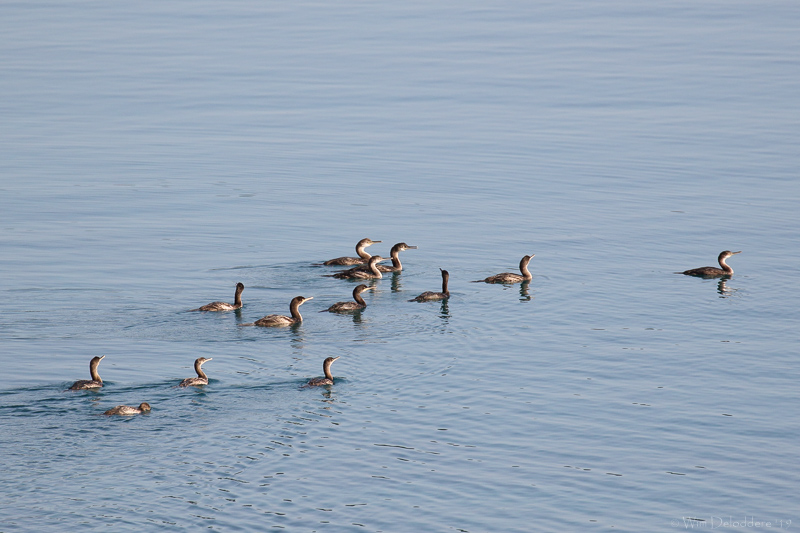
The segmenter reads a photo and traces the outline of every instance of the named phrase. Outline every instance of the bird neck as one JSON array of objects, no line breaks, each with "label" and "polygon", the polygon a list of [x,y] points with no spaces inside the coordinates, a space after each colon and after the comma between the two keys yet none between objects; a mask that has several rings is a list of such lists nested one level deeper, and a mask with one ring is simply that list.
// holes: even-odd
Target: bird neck
[{"label": "bird neck", "polygon": [[354,301],[365,308],[367,305],[360,293],[357,292],[353,294]]},{"label": "bird neck", "polygon": [[530,260],[526,261],[523,259],[520,264],[520,271],[523,276],[524,279],[528,280],[532,279],[532,276],[528,269],[529,261]]},{"label": "bird neck", "polygon": [[725,272],[729,274],[733,274],[733,269],[726,263],[726,259],[725,257],[721,257],[718,261],[721,267]]},{"label": "bird neck", "polygon": [[357,245],[356,247],[356,251],[357,255],[366,261],[370,261],[368,260],[372,257],[365,249],[366,245]]},{"label": "bird neck", "polygon": [[301,321],[302,317],[299,311],[300,302],[293,301],[290,305],[290,309],[291,317],[296,321]]},{"label": "bird neck", "polygon": [[375,261],[374,262],[370,262],[368,266],[369,266],[371,272],[378,278],[382,278],[382,274],[380,270],[378,268],[378,263],[379,262]]},{"label": "bird neck", "polygon": [[396,270],[400,270],[402,269],[402,265],[399,256],[399,251],[397,250],[392,250],[391,253],[391,259],[393,267]]}]

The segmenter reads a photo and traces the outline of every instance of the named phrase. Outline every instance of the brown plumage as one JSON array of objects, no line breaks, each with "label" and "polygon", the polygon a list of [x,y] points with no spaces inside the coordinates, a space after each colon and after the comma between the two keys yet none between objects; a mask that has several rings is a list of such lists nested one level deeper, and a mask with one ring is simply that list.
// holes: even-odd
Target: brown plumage
[{"label": "brown plumage", "polygon": [[448,299],[450,295],[448,288],[449,276],[449,272],[440,268],[442,276],[442,291],[440,292],[427,291],[408,301],[415,301],[420,302]]},{"label": "brown plumage", "polygon": [[318,378],[314,378],[309,381],[306,386],[316,386],[333,385],[334,382],[333,377],[330,371],[330,367],[334,361],[340,357],[327,357],[323,363],[323,367],[324,377]]},{"label": "brown plumage", "polygon": [[367,263],[371,256],[370,254],[365,251],[365,248],[373,244],[383,242],[381,241],[374,241],[368,238],[364,238],[356,244],[356,252],[359,257],[341,257],[329,260],[324,262],[323,265],[330,266],[347,266]]},{"label": "brown plumage", "polygon": [[363,284],[360,284],[354,288],[352,293],[354,301],[338,302],[332,305],[327,309],[319,312],[345,312],[359,310],[363,309],[367,307],[366,301],[361,297],[360,293],[369,290],[376,288],[374,287],[369,287]]},{"label": "brown plumage", "polygon": [[195,372],[197,373],[197,377],[191,377],[185,379],[178,385],[182,387],[191,386],[208,385],[208,377],[201,368],[204,363],[213,359],[214,358],[208,358],[200,357],[195,360],[194,365]]},{"label": "brown plumage", "polygon": [[741,253],[741,251],[736,252],[726,251],[719,253],[718,260],[721,268],[711,267],[704,267],[687,270],[682,272],[682,274],[693,276],[711,278],[713,277],[732,276],[734,272],[732,268],[726,263],[726,259],[733,255]]},{"label": "brown plumage", "polygon": [[309,300],[313,299],[313,297],[309,297],[297,296],[290,301],[290,310],[291,316],[278,315],[276,314],[266,316],[252,323],[246,324],[242,324],[242,326],[278,327],[284,327],[293,325],[302,322],[302,317],[299,311],[299,306]]},{"label": "brown plumage", "polygon": [[522,282],[531,280],[532,276],[527,268],[530,261],[536,254],[531,254],[523,257],[520,262],[519,267],[521,275],[507,272],[488,277],[484,279],[474,281],[474,282],[497,283],[505,284]]},{"label": "brown plumage", "polygon": [[93,357],[90,361],[90,372],[91,380],[77,380],[70,388],[70,390],[83,390],[103,387],[103,382],[98,373],[97,368],[101,360],[104,359],[105,355],[97,357]]},{"label": "brown plumage", "polygon": [[382,274],[378,267],[378,263],[389,259],[377,255],[370,258],[368,264],[368,269],[364,271],[360,270],[346,270],[332,275],[332,277],[340,279],[378,279],[382,278]]},{"label": "brown plumage", "polygon": [[225,311],[238,309],[242,307],[242,302],[241,295],[244,289],[243,283],[237,283],[234,302],[233,304],[219,301],[210,303],[199,308],[190,311]]},{"label": "brown plumage", "polygon": [[[411,246],[404,243],[397,243],[392,248],[390,252],[390,257],[392,261],[392,265],[377,265],[377,267],[382,273],[399,272],[403,270],[403,267],[399,257],[399,252],[411,249],[417,249],[417,246]],[[366,272],[370,270],[367,265],[361,265],[336,274],[347,274],[340,277],[352,277],[352,273],[358,271]]]},{"label": "brown plumage", "polygon": [[143,401],[138,407],[133,407],[125,405],[117,406],[108,410],[103,413],[106,415],[132,415],[145,413],[149,412],[151,408],[149,404]]}]

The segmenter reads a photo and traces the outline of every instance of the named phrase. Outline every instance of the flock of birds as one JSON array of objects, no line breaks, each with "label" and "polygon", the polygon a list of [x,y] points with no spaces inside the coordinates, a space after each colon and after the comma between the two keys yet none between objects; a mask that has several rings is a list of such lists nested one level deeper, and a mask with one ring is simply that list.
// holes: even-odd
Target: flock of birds
[{"label": "flock of birds", "polygon": [[[406,250],[418,248],[401,242],[392,247],[389,258],[371,255],[366,251],[367,247],[380,242],[366,238],[359,241],[356,246],[357,257],[341,257],[325,261],[323,266],[351,266],[352,268],[329,275],[334,278],[355,280],[381,279],[383,273],[402,271],[399,253]],[[303,322],[298,307],[314,297],[297,296],[290,301],[290,316],[273,314],[240,326],[285,327]],[[529,281],[533,278],[527,266],[535,254],[523,256],[519,264],[520,274],[506,272],[473,281],[479,283],[511,284]],[[725,261],[730,257],[741,252],[725,251],[719,253],[718,260],[720,267],[703,267],[676,273],[705,278],[728,277],[733,276],[733,270]],[[361,283],[353,289],[353,301],[337,302],[321,312],[349,312],[364,309],[367,305],[360,293],[374,288]],[[71,386],[69,390],[89,390],[103,387],[103,382],[96,369],[105,356],[95,356],[90,361],[90,380],[78,380]],[[242,308],[243,283],[237,283],[233,303],[213,302],[190,311],[215,312],[235,310]],[[443,300],[448,299],[450,295],[448,288],[449,272],[440,268],[442,279],[442,292],[427,291],[410,300],[419,302]],[[194,367],[197,376],[184,379],[179,383],[180,387],[208,385],[208,377],[202,369],[203,364],[213,359],[201,357],[195,360]],[[340,357],[327,357],[323,363],[324,377],[315,378],[305,383],[306,387],[333,385],[334,380],[329,367]],[[137,407],[120,405],[105,411],[105,415],[134,415],[148,412],[152,409],[148,403],[144,402]],[[378,264],[391,258],[392,266]]]}]

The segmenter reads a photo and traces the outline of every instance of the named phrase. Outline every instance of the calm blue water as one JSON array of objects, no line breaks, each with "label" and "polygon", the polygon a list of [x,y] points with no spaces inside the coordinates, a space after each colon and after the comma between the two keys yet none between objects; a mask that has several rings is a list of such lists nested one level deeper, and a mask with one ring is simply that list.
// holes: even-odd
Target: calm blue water
[{"label": "calm blue water", "polygon": [[[340,3],[178,2],[11,3],[0,6],[0,356],[0,531],[121,531],[207,529],[223,531],[603,531],[748,530],[797,528],[800,448],[800,301],[794,288],[799,260],[800,8],[795,2],[605,2],[466,2]],[[383,241],[368,250],[383,256],[398,241],[420,247],[403,253],[404,272],[377,281],[362,313],[342,316],[318,312],[350,296],[354,283],[331,278],[315,262],[346,255],[363,236]],[[237,327],[268,314],[285,312],[294,295],[310,296],[301,326],[279,330]],[[728,281],[695,279],[674,272],[712,264],[723,249],[744,251],[729,261],[737,273]],[[531,252],[533,280],[527,287],[468,283],[515,268]],[[231,301],[236,282],[245,283],[243,310],[219,314],[186,312],[214,300]],[[106,354],[99,370],[106,387],[96,392],[65,391],[75,379],[88,379],[88,361]],[[209,386],[187,390],[175,387],[199,356],[208,357]],[[422,291],[440,289],[439,267],[450,271],[452,296],[447,303],[407,302]],[[300,388],[332,354],[335,386]],[[101,416],[110,406],[150,402],[151,414],[126,418]]]}]

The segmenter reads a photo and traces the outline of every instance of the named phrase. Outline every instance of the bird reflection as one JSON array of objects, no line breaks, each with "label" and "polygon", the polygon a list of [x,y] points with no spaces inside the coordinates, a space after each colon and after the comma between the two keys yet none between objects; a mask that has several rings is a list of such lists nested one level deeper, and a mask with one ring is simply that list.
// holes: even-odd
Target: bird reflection
[{"label": "bird reflection", "polygon": [[402,285],[401,281],[402,277],[399,272],[396,271],[392,273],[391,279],[391,283],[390,287],[392,292],[397,292],[401,289]]},{"label": "bird reflection", "polygon": [[362,311],[364,311],[360,309],[350,313],[353,323],[357,325],[362,324],[363,320],[362,319]]},{"label": "bird reflection", "polygon": [[530,280],[525,280],[527,281],[522,282],[520,286],[520,301],[531,301],[533,297],[529,294],[529,290]]},{"label": "bird reflection", "polygon": [[739,289],[731,288],[727,287],[727,283],[730,279],[730,277],[722,277],[718,282],[717,287],[717,291],[721,298],[728,298],[734,295],[734,293]]},{"label": "bird reflection", "polygon": [[450,317],[449,308],[449,299],[446,299],[441,301],[440,306],[440,318],[445,319],[445,323]]},{"label": "bird reflection", "polygon": [[294,324],[288,328],[291,333],[291,337],[290,342],[292,348],[302,353],[305,346],[305,341],[304,330],[302,326],[302,322],[297,324]]},{"label": "bird reflection", "polygon": [[[324,387],[319,389],[323,398],[323,402],[331,404],[336,403],[336,398],[334,394],[334,390],[332,388]],[[330,406],[326,406],[322,409],[330,409]]]}]

